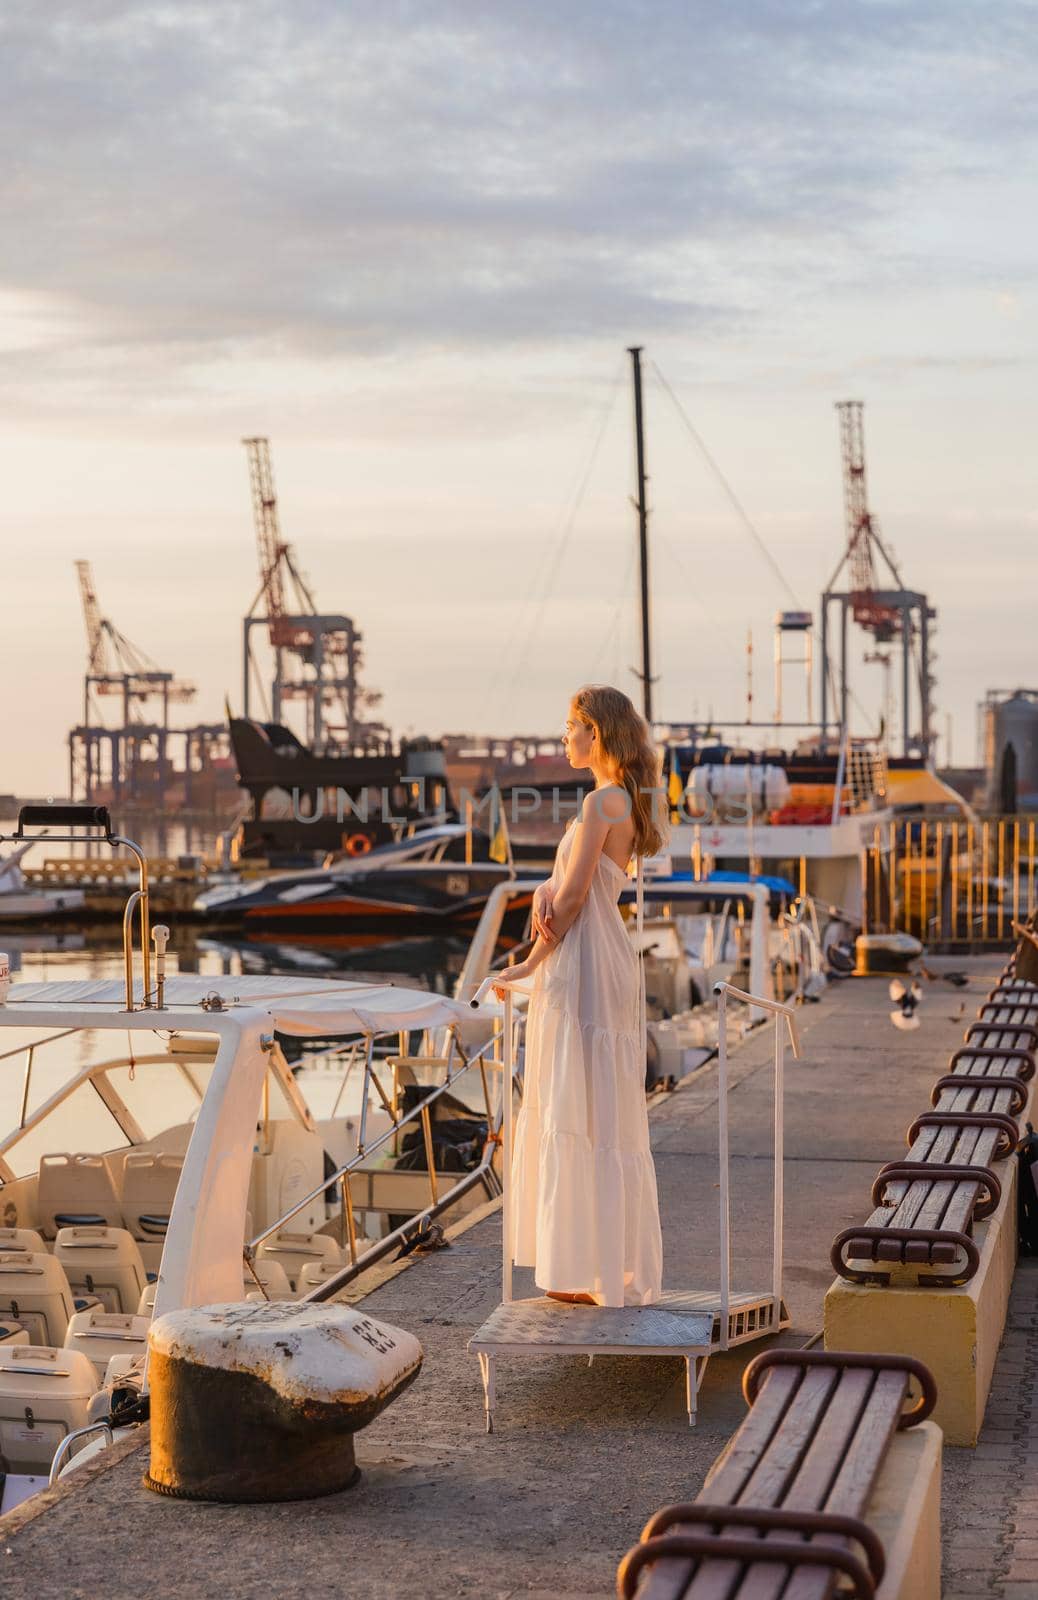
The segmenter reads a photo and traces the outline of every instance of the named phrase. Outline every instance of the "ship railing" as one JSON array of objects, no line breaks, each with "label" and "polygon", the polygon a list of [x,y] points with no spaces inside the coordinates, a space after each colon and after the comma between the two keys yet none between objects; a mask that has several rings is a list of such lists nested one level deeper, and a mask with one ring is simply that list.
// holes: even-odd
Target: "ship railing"
[{"label": "ship railing", "polygon": [[[407,1112],[401,1110],[396,1073],[393,1094],[388,1093],[378,1077],[374,1034],[365,1040],[365,1077],[357,1153],[244,1245],[245,1268],[264,1294],[253,1264],[259,1247],[307,1208],[337,1189],[341,1203],[344,1235],[343,1244],[350,1261],[302,1298],[313,1302],[330,1299],[399,1246],[416,1242],[429,1224],[477,1187],[482,1187],[489,1202],[500,1196],[501,1184],[493,1164],[501,1138],[502,1109],[494,1107],[487,1064],[501,1066],[503,1023],[493,1027],[490,1039],[470,1054],[456,1037],[445,1061],[436,1057],[409,1058],[423,1060],[444,1070],[443,1082],[426,1092],[419,1104]],[[362,1250],[358,1245],[357,1210],[352,1181],[362,1172],[369,1172],[371,1159],[384,1149],[397,1149],[402,1132],[420,1127],[428,1171],[429,1203],[392,1231]],[[460,1078],[474,1070],[480,1074],[487,1132],[479,1162],[445,1189],[441,1189],[441,1174],[436,1170],[432,1112],[435,1103],[451,1092]],[[366,1140],[369,1089],[373,1089],[391,1125],[368,1144]],[[384,1175],[392,1177],[391,1166]]]},{"label": "ship railing", "polygon": [[841,735],[836,778],[834,786],[831,822],[835,826],[841,816],[866,810],[885,797],[887,785],[886,762],[882,749],[871,740],[852,739],[845,728]]},{"label": "ship railing", "polygon": [[100,1435],[105,1449],[112,1445],[114,1437],[112,1427],[107,1419],[98,1419],[70,1432],[63,1437],[56,1450],[50,1466],[48,1478],[48,1487],[54,1487],[67,1463],[71,1459],[74,1446],[94,1435]]}]

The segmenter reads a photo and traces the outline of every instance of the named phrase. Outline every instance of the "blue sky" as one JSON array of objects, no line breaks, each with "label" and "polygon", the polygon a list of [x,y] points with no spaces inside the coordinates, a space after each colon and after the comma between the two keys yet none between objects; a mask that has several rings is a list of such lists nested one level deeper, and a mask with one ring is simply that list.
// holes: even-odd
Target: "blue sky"
[{"label": "blue sky", "polygon": [[[0,789],[62,787],[64,732],[78,714],[84,649],[72,560],[90,556],[104,610],[153,656],[199,684],[199,720],[239,699],[239,619],[257,586],[242,434],[270,433],[285,527],[325,609],[350,612],[366,635],[369,676],[396,731],[554,731],[576,683],[602,677],[635,691],[633,466],[623,347],[646,344],[658,711],[675,719],[744,709],[746,630],[753,630],[758,710],[771,710],[771,618],[788,596],[736,519],[653,375],[658,363],[801,601],[812,608],[840,552],[842,510],[834,401],[864,398],[873,507],[909,581],[938,605],[937,711],[953,718],[955,758],[973,758],[975,702],[989,685],[1033,684],[1035,261],[1035,5],[1018,0],[819,0],[501,5],[452,3],[132,5],[86,0],[0,12],[0,229],[0,376],[5,397],[2,614],[7,670]],[[858,696],[871,714],[880,686],[876,668],[862,668]]]}]

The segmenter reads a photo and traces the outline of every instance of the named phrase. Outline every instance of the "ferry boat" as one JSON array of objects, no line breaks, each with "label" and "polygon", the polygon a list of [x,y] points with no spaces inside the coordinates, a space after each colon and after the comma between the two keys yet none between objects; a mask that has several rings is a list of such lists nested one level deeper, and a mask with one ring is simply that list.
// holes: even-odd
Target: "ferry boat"
[{"label": "ferry boat", "polygon": [[799,893],[839,910],[849,926],[861,923],[865,908],[865,854],[875,841],[877,828],[893,819],[884,752],[874,739],[828,738],[819,728],[789,750],[775,745],[753,748],[736,741],[738,725],[731,725],[732,735],[725,741],[717,730],[664,731],[664,775],[672,805],[671,858],[691,863],[694,876],[706,877],[715,869],[774,875],[792,881]]}]

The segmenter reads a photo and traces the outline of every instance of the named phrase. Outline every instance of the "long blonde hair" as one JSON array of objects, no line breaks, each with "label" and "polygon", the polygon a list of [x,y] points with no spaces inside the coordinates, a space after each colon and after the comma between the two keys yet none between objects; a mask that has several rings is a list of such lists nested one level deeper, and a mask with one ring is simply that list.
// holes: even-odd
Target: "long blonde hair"
[{"label": "long blonde hair", "polygon": [[653,855],[660,851],[666,841],[666,820],[669,816],[661,778],[661,759],[653,744],[648,725],[627,696],[617,689],[603,685],[585,685],[572,697],[571,708],[573,716],[583,724],[597,730],[602,753],[616,768],[616,779],[626,790],[630,798],[634,835],[634,852],[640,855]]}]

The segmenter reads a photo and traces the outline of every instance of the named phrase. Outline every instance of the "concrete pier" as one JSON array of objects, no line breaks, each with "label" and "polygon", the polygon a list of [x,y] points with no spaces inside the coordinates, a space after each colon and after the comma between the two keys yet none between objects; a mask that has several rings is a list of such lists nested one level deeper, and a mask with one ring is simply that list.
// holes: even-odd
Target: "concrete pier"
[{"label": "concrete pier", "polygon": [[[362,1480],[350,1493],[286,1505],[225,1507],[166,1501],[140,1487],[148,1456],[143,1446],[49,1494],[0,1523],[0,1585],[7,1600],[33,1600],[50,1593],[121,1600],[184,1595],[398,1597],[609,1597],[617,1562],[656,1507],[697,1493],[706,1471],[744,1414],[739,1377],[760,1344],[712,1358],[701,1394],[698,1426],[686,1425],[683,1362],[674,1358],[598,1357],[590,1368],[582,1357],[501,1358],[494,1435],[485,1435],[478,1363],[464,1345],[500,1298],[500,1215],[496,1211],[469,1222],[446,1249],[384,1273],[363,1301],[372,1314],[417,1334],[427,1354],[422,1376],[356,1443]],[[892,1027],[884,979],[847,980],[801,1013],[804,1059],[786,1066],[786,1297],[793,1325],[778,1342],[801,1345],[822,1328],[822,1299],[833,1277],[828,1251],[835,1232],[868,1213],[868,1187],[878,1167],[902,1153],[906,1126],[928,1104],[929,1090],[1003,963],[994,956],[952,963],[970,972],[969,988],[927,983],[917,1032]],[[977,1451],[945,1450],[946,1596],[1038,1593],[1038,1555],[1033,1586],[1028,1586],[1024,1505],[1038,1505],[1038,1458],[1029,1454],[1030,1391],[1020,1399],[1018,1428],[1007,1416],[1015,1377],[1033,1370],[1027,1335],[1036,1319],[1025,1265],[1010,1322],[1014,1343],[1009,1369],[997,1368],[991,1403],[1003,1407],[995,1441],[982,1437]],[[716,1074],[710,1067],[652,1108],[651,1121],[664,1222],[665,1286],[712,1288],[717,1279]],[[767,1282],[770,1244],[771,1032],[763,1028],[730,1059],[734,1290]],[[987,1534],[970,1517],[978,1497],[987,1506]],[[519,1273],[515,1292],[533,1292]]]}]

